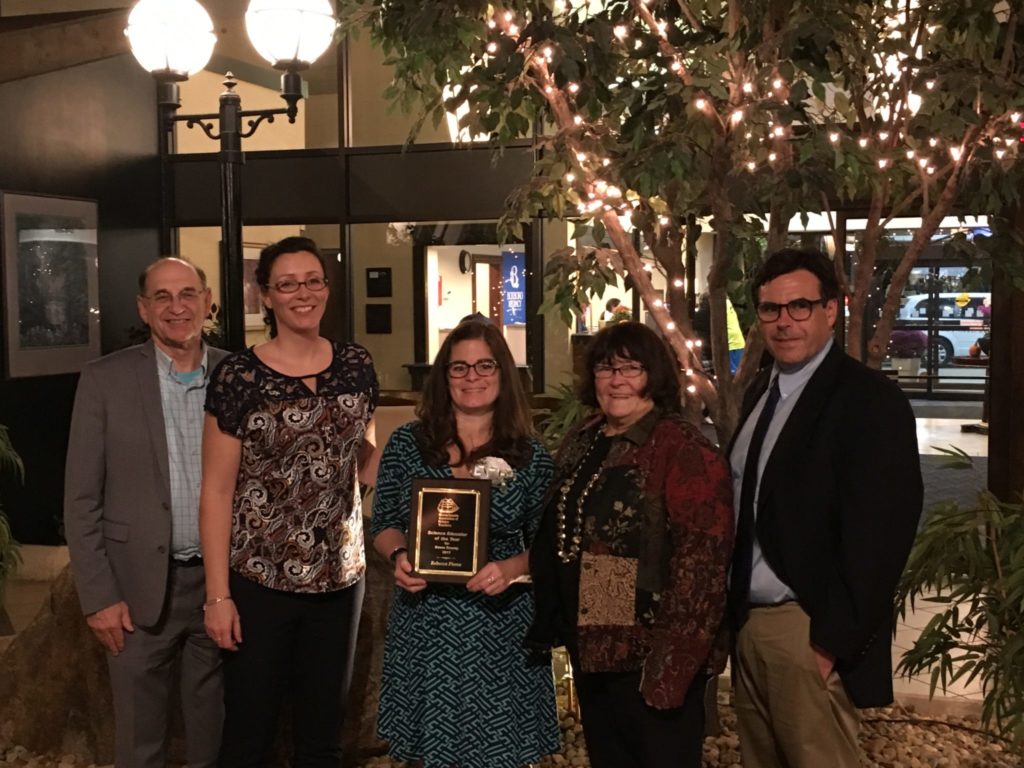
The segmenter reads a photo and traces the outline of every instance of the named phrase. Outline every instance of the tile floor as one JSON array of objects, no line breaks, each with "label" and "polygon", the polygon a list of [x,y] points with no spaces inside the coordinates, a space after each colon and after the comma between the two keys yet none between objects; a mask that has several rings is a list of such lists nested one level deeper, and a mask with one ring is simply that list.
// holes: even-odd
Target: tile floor
[{"label": "tile floor", "polygon": [[[66,560],[66,548],[25,547],[26,566],[21,577],[8,584],[5,596],[5,610],[15,633],[29,624],[45,600],[49,589],[49,581],[59,572]],[[980,712],[981,689],[977,683],[968,686],[958,682],[945,692],[938,691],[934,701],[928,699],[929,680],[922,676],[909,679],[895,677],[894,684],[897,702],[911,704],[922,714],[967,714]],[[960,432],[960,425],[975,420],[931,418],[917,419],[919,444],[923,455],[939,454],[937,447],[954,445],[975,457],[987,457],[987,440],[985,436]],[[894,667],[904,650],[911,647],[915,637],[937,611],[937,606],[919,601],[914,612],[908,612],[905,621],[899,623],[893,646]],[[11,641],[13,636],[0,637],[0,653]]]}]

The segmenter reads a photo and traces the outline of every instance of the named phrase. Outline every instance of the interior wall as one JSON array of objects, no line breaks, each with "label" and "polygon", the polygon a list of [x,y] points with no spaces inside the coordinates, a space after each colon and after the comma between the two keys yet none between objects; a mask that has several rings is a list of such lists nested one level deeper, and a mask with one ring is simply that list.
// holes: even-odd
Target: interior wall
[{"label": "interior wall", "polygon": [[[559,384],[571,384],[573,379],[572,366],[572,357],[570,347],[570,330],[555,312],[546,316],[544,324],[544,346],[545,390],[551,394]],[[545,261],[548,255],[567,246],[569,242],[569,225],[563,221],[543,220],[542,239]],[[544,300],[550,299],[553,292],[547,292]]]},{"label": "interior wall", "polygon": [[[381,387],[387,389],[408,390],[411,385],[409,375],[403,364],[414,362],[414,335],[412,313],[414,290],[424,290],[423,286],[413,287],[411,278],[412,242],[388,242],[387,224],[362,224],[350,227],[351,237],[350,246],[353,281],[353,300],[354,340],[367,348],[373,358]],[[388,298],[367,298],[366,268],[390,268],[392,272],[392,296]],[[385,304],[391,306],[391,332],[387,334],[368,334],[366,324],[366,304]]]},{"label": "interior wall", "polygon": [[[368,146],[399,145],[404,144],[415,121],[415,115],[405,114],[397,108],[393,109],[383,95],[393,78],[393,68],[384,65],[384,57],[380,49],[374,46],[366,32],[356,38],[348,37],[348,57],[350,69],[351,146]],[[444,120],[436,129],[429,119],[424,122],[416,143],[450,142],[451,138]]]},{"label": "interior wall", "polygon": [[[98,251],[102,351],[108,352],[128,344],[128,330],[138,322],[135,304],[137,274],[159,254],[159,174],[154,83],[129,54],[0,85],[0,190],[97,199],[99,220]],[[0,486],[0,495],[17,539],[27,543],[55,543],[60,537],[65,452],[77,374],[0,381],[0,422],[8,425],[13,442],[26,463],[25,485],[4,481]]]}]

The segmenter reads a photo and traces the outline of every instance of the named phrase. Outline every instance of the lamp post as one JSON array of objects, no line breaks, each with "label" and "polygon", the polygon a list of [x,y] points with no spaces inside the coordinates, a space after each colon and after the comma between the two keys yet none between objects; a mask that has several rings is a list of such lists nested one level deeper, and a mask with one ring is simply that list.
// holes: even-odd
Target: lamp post
[{"label": "lamp post", "polygon": [[[232,73],[226,75],[217,113],[180,115],[180,83],[205,67],[212,53],[215,38],[211,17],[196,0],[140,0],[130,13],[126,33],[138,62],[159,82],[160,157],[165,157],[173,145],[173,124],[183,121],[188,128],[199,126],[209,138],[220,141],[219,159],[221,192],[221,324],[225,346],[238,350],[245,344],[243,285],[241,168],[244,163],[242,140],[254,134],[262,121],[273,122],[276,115],[284,115],[294,124],[302,94],[302,80],[298,73],[315,61],[333,41],[336,23],[329,0],[252,0],[246,13],[246,28],[255,49],[277,69],[283,70],[280,93],[287,106],[275,109],[243,110]],[[164,180],[164,196],[170,195]]]}]

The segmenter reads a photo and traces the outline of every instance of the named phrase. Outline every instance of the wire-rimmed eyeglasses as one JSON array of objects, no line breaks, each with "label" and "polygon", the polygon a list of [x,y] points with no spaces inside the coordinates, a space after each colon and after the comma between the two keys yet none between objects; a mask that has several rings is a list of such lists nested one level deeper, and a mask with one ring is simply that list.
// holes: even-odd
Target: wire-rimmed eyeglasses
[{"label": "wire-rimmed eyeglasses", "polygon": [[315,276],[302,281],[298,281],[293,279],[285,279],[273,284],[269,286],[281,293],[294,293],[298,291],[301,286],[305,286],[309,291],[318,292],[323,290],[328,286],[328,281],[327,277]]},{"label": "wire-rimmed eyeglasses", "polygon": [[627,363],[619,366],[614,366],[607,364],[598,364],[593,367],[593,374],[595,379],[607,379],[613,377],[616,372],[625,378],[635,378],[640,376],[645,371],[645,367],[639,363]]}]

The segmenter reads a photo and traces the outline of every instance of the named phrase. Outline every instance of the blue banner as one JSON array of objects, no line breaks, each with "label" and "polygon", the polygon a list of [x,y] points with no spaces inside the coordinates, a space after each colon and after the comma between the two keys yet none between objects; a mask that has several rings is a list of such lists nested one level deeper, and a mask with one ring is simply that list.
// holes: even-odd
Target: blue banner
[{"label": "blue banner", "polygon": [[526,288],[525,271],[525,253],[517,250],[502,250],[503,325],[525,324],[526,320],[525,293]]}]

